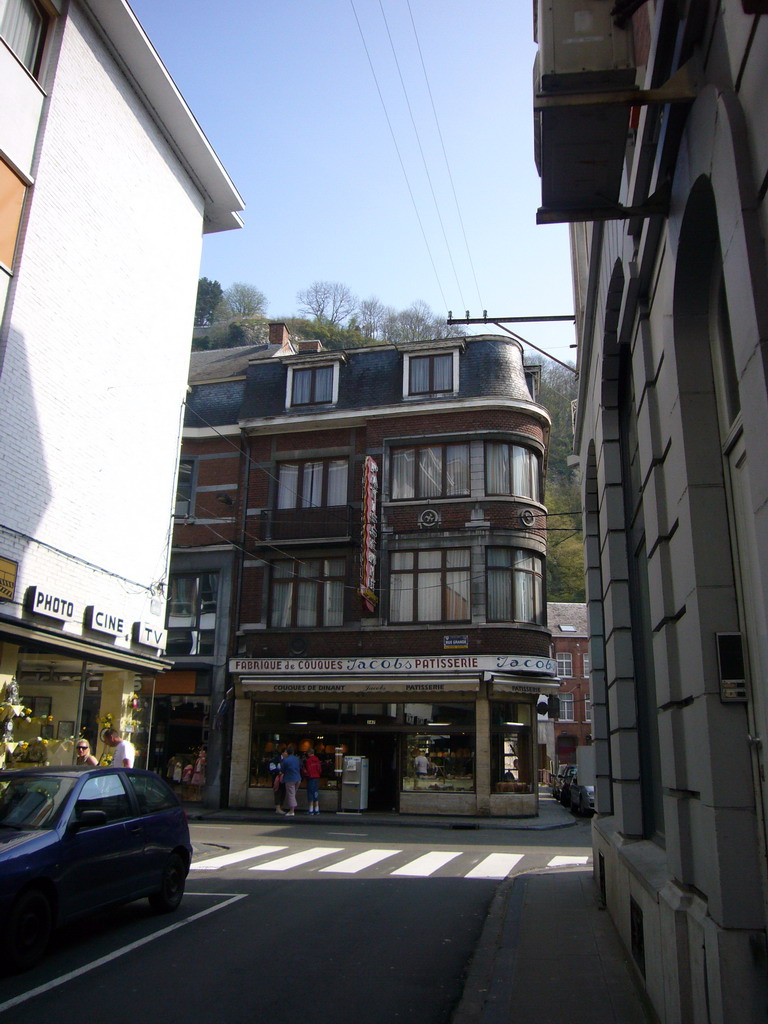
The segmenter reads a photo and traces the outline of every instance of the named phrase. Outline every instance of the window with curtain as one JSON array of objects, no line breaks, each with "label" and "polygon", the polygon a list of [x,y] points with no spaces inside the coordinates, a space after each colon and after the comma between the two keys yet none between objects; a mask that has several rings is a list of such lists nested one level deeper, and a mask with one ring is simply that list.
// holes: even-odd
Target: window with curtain
[{"label": "window with curtain", "polygon": [[457,497],[470,494],[469,471],[469,444],[446,444],[401,448],[393,448],[391,455],[391,488],[392,500]]},{"label": "window with curtain", "polygon": [[341,558],[314,558],[303,560],[277,560],[272,566],[270,625],[275,628],[337,626],[343,625],[345,570],[345,560]]},{"label": "window with curtain", "polygon": [[216,626],[219,576],[215,571],[196,574],[171,574],[167,607],[167,654],[175,656],[213,654]]},{"label": "window with curtain", "polygon": [[18,58],[32,74],[37,74],[42,53],[42,46],[47,18],[38,4],[32,0],[0,0],[0,35]]},{"label": "window with curtain", "polygon": [[347,505],[347,476],[348,464],[346,459],[326,459],[300,462],[281,463],[278,468],[278,482],[277,509],[312,508]]},{"label": "window with curtain", "polygon": [[534,500],[540,500],[540,486],[539,457],[537,453],[522,446],[505,442],[487,442],[486,447],[486,493],[496,495],[512,495],[530,498]]},{"label": "window with curtain", "polygon": [[453,364],[454,358],[452,353],[413,357],[409,358],[409,394],[414,395],[451,392],[454,390],[453,377]]},{"label": "window with curtain", "polygon": [[470,549],[451,549],[393,552],[391,556],[390,589],[390,623],[420,622],[465,621],[471,620],[470,587]]},{"label": "window with curtain", "polygon": [[294,369],[292,377],[292,389],[291,406],[327,403],[331,402],[333,398],[333,382],[334,370],[333,366],[320,366],[304,369]]},{"label": "window with curtain", "polygon": [[543,624],[545,615],[543,592],[544,561],[542,557],[525,549],[490,547],[487,551],[486,575],[487,597],[487,620],[499,622],[513,621]]}]

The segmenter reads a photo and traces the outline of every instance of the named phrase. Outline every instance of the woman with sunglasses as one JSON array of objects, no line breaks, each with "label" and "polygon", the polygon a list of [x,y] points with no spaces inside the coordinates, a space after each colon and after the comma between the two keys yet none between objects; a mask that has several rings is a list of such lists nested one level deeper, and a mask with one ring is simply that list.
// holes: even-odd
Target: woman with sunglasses
[{"label": "woman with sunglasses", "polygon": [[90,751],[89,742],[83,738],[79,738],[75,744],[76,752],[76,765],[83,765],[94,766],[98,764],[98,760]]}]

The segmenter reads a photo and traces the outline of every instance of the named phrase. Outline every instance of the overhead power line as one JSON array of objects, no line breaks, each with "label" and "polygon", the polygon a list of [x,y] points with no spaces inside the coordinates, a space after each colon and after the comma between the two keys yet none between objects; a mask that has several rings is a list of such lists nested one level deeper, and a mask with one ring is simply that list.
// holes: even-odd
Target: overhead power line
[{"label": "overhead power line", "polygon": [[384,113],[390,133],[412,203],[438,287],[446,310],[448,305],[432,252],[408,175],[379,82],[355,6],[354,0],[349,0],[351,5],[360,36]]}]

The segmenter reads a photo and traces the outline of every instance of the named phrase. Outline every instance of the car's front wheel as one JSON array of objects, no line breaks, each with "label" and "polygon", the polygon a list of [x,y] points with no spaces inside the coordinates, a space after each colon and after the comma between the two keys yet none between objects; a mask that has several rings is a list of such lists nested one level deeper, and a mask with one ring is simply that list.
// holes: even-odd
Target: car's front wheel
[{"label": "car's front wheel", "polygon": [[181,856],[176,853],[172,853],[166,862],[162,873],[160,889],[148,897],[151,907],[158,912],[165,913],[174,911],[180,904],[184,893],[187,870],[186,864]]},{"label": "car's front wheel", "polygon": [[44,893],[37,889],[29,889],[19,895],[10,912],[3,938],[3,967],[10,972],[19,972],[31,968],[42,958],[50,939],[53,927],[53,914],[50,902]]}]

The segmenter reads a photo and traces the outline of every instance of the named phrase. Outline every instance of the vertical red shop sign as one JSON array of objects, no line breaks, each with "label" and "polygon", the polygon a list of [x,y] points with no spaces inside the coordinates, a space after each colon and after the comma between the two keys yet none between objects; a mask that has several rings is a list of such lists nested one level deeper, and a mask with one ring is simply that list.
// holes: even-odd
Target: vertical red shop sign
[{"label": "vertical red shop sign", "polygon": [[377,505],[379,464],[370,456],[366,456],[363,467],[362,530],[360,569],[360,593],[364,606],[369,612],[373,612],[378,601],[374,592],[377,560],[376,550],[378,530]]}]

